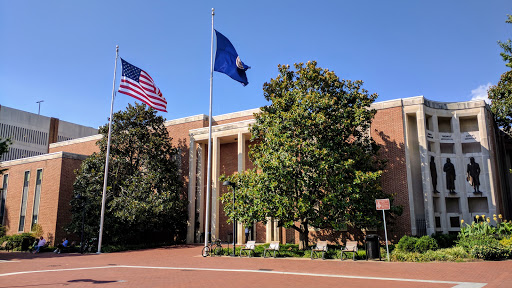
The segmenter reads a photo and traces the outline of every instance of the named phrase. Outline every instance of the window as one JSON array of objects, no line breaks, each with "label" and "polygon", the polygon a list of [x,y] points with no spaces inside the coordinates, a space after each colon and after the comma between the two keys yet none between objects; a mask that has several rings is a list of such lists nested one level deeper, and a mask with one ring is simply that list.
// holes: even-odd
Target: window
[{"label": "window", "polygon": [[42,169],[38,169],[40,170],[37,170],[36,179],[36,184],[34,198],[34,203],[32,221],[32,228],[34,224],[38,223],[38,218],[39,206],[41,190],[42,174]]},{"label": "window", "polygon": [[5,204],[6,200],[7,189],[8,181],[8,174],[5,174],[3,178],[3,183],[2,188],[0,191],[0,225],[4,225]]},{"label": "window", "polygon": [[24,225],[26,213],[27,204],[28,192],[30,175],[30,171],[26,171],[24,177],[24,184],[22,194],[22,200],[20,214],[20,219],[18,232],[23,232],[24,230]]}]

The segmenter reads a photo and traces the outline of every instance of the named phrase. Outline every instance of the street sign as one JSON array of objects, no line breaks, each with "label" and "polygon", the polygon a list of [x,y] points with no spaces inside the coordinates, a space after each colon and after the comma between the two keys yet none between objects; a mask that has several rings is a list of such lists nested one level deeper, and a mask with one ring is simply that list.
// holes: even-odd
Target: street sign
[{"label": "street sign", "polygon": [[376,210],[389,210],[390,208],[390,204],[389,199],[376,199]]},{"label": "street sign", "polygon": [[386,246],[387,258],[388,262],[390,261],[389,256],[388,240],[387,235],[386,221],[385,214],[384,210],[389,210],[390,208],[390,203],[389,199],[376,199],[376,210],[382,210],[383,216],[384,227],[385,233]]}]

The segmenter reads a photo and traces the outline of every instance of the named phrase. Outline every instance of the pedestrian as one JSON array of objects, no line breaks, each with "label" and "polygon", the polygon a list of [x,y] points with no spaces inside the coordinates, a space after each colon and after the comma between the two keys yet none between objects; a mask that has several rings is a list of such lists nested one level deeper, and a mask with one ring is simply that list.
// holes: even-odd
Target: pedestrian
[{"label": "pedestrian", "polygon": [[33,250],[33,253],[39,253],[41,249],[41,248],[45,246],[47,242],[46,241],[43,237],[44,236],[42,236],[41,235],[39,240],[36,248],[34,252]]},{"label": "pedestrian", "polygon": [[57,249],[55,249],[54,253],[60,254],[63,249],[64,251],[64,248],[68,247],[68,243],[69,243],[67,239],[68,238],[64,238],[62,241],[62,243],[57,246]]},{"label": "pedestrian", "polygon": [[248,227],[246,227],[245,230],[245,235],[246,241],[249,241],[249,232],[250,234],[249,230],[250,231]]}]

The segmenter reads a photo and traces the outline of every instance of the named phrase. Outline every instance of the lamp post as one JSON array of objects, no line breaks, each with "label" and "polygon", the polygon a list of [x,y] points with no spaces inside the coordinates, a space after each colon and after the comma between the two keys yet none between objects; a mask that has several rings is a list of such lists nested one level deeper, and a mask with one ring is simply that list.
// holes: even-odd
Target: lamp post
[{"label": "lamp post", "polygon": [[81,195],[76,195],[75,198],[82,201],[82,220],[81,233],[80,252],[82,254],[83,254],[84,240],[84,233],[85,215],[85,209],[86,197]]},{"label": "lamp post", "polygon": [[224,181],[223,184],[223,186],[231,186],[233,190],[233,230],[233,255],[231,256],[235,257],[236,256],[235,251],[236,244],[235,223],[235,187],[236,187],[235,183],[228,181]]}]

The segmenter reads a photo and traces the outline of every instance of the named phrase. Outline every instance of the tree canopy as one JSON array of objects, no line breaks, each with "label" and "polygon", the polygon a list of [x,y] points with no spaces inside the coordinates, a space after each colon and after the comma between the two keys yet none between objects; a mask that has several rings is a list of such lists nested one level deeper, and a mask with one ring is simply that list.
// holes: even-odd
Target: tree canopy
[{"label": "tree canopy", "polygon": [[231,202],[232,193],[226,193],[222,197],[226,213],[245,223],[253,221],[265,221],[269,216],[279,220],[281,225],[300,231],[302,248],[307,246],[309,226],[341,230],[347,225],[359,228],[377,227],[381,220],[375,208],[375,199],[389,197],[381,190],[380,179],[384,162],[377,157],[378,147],[369,135],[370,125],[376,111],[369,108],[378,96],[362,88],[363,81],[340,80],[334,72],[318,67],[316,62],[298,63],[293,71],[288,65],[278,65],[279,75],[263,85],[264,97],[271,103],[261,108],[261,113],[255,115],[256,123],[250,127],[253,143],[249,155],[256,169],[222,178],[237,183],[235,211]]},{"label": "tree canopy", "polygon": [[[186,232],[187,199],[184,193],[177,162],[178,149],[172,146],[170,137],[164,125],[164,119],[156,114],[155,110],[144,105],[137,104],[133,106],[129,104],[126,110],[114,113],[112,125],[106,208],[104,223],[104,235],[105,243],[132,243],[140,241],[158,241],[158,237],[163,237],[168,240]],[[74,198],[71,202],[72,208],[72,222],[68,228],[72,232],[81,233],[82,213],[85,208],[85,233],[91,237],[97,236],[100,217],[104,169],[107,145],[108,123],[100,128],[100,133],[105,136],[97,142],[101,152],[93,154],[83,161],[74,184]]]},{"label": "tree canopy", "polygon": [[[503,50],[500,54],[505,62],[507,67],[511,68],[510,70],[502,74],[500,79],[497,85],[491,86],[488,92],[488,97],[491,101],[491,110],[494,114],[497,125],[502,128],[503,131],[512,137],[512,40],[509,39],[504,42],[498,41],[498,43]],[[512,24],[512,15],[507,15],[506,23]]]},{"label": "tree canopy", "polygon": [[[10,139],[9,138],[5,139],[0,138],[0,156],[1,156],[9,151],[9,147],[12,143]],[[0,167],[0,175],[1,175],[8,169],[1,169]]]}]

